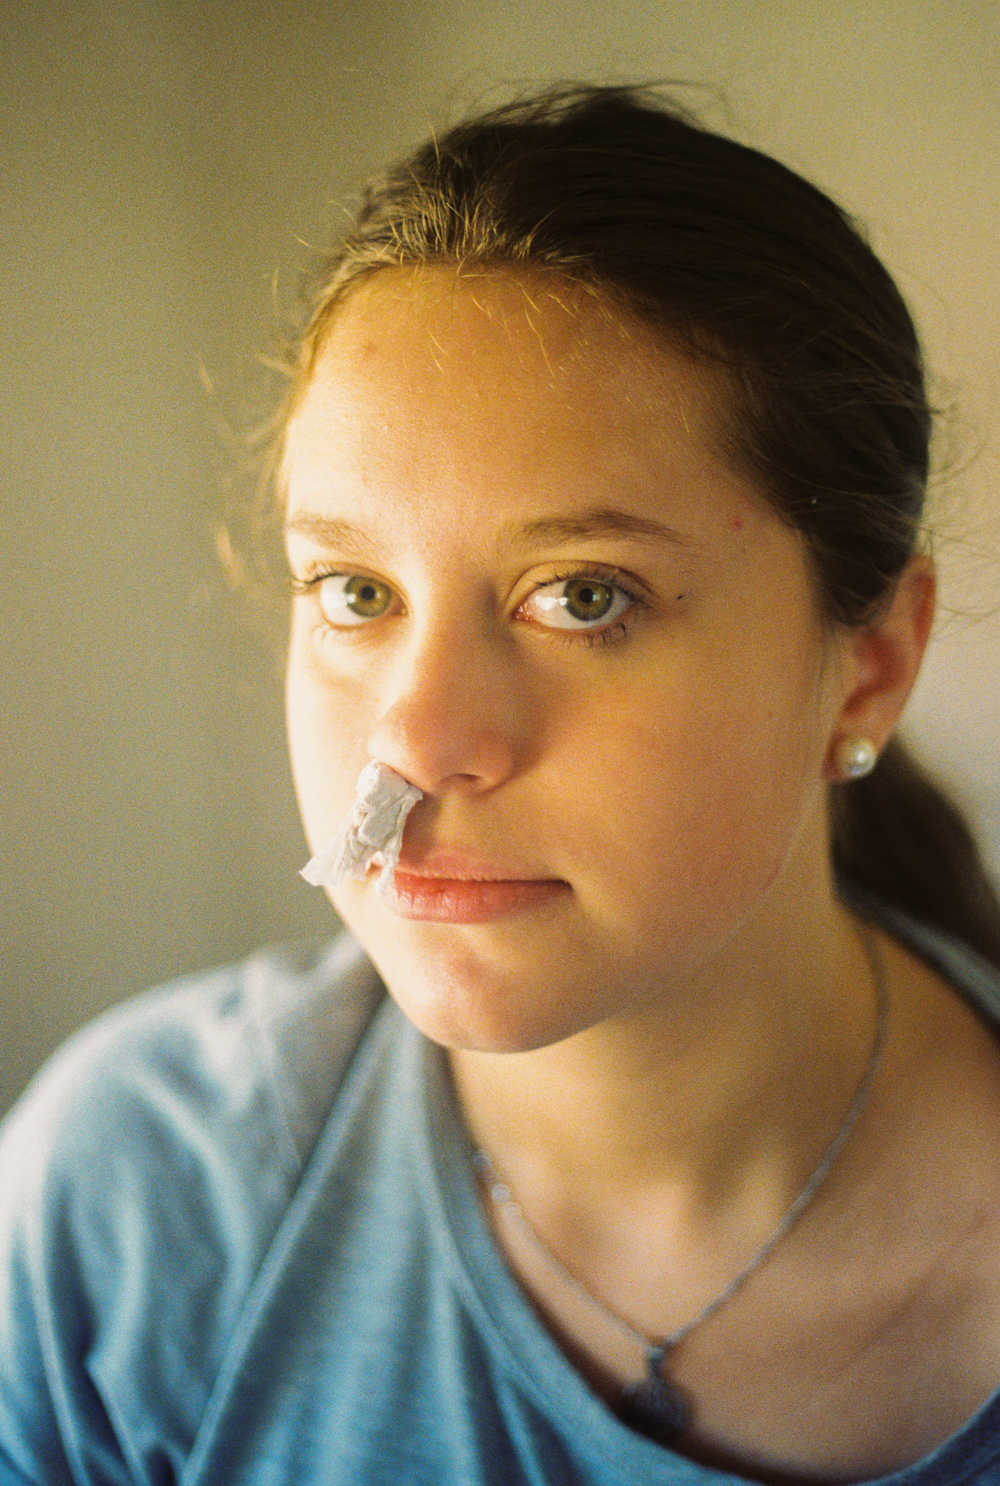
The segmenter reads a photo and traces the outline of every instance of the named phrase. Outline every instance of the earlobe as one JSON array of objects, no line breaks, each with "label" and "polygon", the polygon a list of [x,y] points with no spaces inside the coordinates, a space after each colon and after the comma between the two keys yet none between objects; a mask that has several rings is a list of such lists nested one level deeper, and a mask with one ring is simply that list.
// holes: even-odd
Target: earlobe
[{"label": "earlobe", "polygon": [[910,558],[900,577],[890,601],[875,620],[848,634],[845,655],[846,695],[832,731],[828,750],[827,775],[832,781],[861,777],[870,771],[895,728],[915,682],[931,630],[935,599],[935,574],[931,558],[921,555]]}]

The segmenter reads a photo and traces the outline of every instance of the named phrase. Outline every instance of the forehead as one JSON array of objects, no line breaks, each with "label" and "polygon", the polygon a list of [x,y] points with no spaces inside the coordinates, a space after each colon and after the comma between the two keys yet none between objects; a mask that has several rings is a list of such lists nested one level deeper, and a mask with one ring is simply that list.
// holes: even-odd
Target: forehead
[{"label": "forehead", "polygon": [[444,265],[378,271],[352,289],[335,311],[316,356],[312,376],[291,422],[290,434],[305,421],[315,423],[318,402],[341,402],[355,411],[359,402],[381,404],[388,415],[401,394],[412,400],[432,400],[441,423],[472,409],[490,416],[498,411],[498,378],[508,399],[515,397],[523,412],[539,401],[581,427],[612,407],[619,418],[650,410],[704,434],[712,422],[710,407],[723,395],[704,370],[671,349],[653,329],[616,310],[590,289],[554,274],[489,271],[474,273]]},{"label": "forehead", "polygon": [[482,357],[502,353],[514,372],[529,374],[544,365],[553,390],[574,381],[587,382],[599,369],[605,372],[636,357],[674,359],[653,329],[613,305],[601,291],[556,272],[498,267],[467,268],[452,264],[427,264],[376,271],[349,288],[331,317],[317,357],[317,370],[340,363],[359,373],[378,352],[403,343],[418,356],[413,370],[427,369],[428,357],[440,378],[468,372],[467,353]]},{"label": "forehead", "polygon": [[756,491],[716,453],[723,388],[711,372],[669,346],[655,329],[611,307],[599,294],[555,274],[488,271],[476,273],[443,266],[382,270],[353,288],[336,311],[317,355],[313,372],[288,427],[282,468],[289,507],[406,496],[408,512],[455,500],[473,501],[484,520],[491,506],[523,506],[526,514],[576,501],[655,504],[661,499],[701,508],[708,494],[725,505],[765,508]]}]

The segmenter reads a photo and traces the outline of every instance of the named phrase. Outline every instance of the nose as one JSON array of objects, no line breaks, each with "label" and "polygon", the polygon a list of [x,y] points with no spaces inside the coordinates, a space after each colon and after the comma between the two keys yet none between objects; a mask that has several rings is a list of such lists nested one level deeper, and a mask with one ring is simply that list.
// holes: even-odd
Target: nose
[{"label": "nose", "polygon": [[369,755],[383,761],[430,796],[453,790],[477,795],[496,787],[516,772],[524,757],[532,708],[519,675],[513,646],[500,635],[488,635],[467,625],[440,625],[417,637],[396,656],[382,687],[380,715],[369,739]]}]

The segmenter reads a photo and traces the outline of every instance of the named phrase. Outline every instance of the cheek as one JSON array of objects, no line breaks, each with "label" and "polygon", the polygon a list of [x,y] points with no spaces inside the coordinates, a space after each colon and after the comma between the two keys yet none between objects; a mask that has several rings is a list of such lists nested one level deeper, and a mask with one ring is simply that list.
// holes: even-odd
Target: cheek
[{"label": "cheek", "polygon": [[359,685],[339,681],[335,688],[312,659],[305,638],[293,631],[286,677],[286,713],[288,741],[292,772],[307,838],[314,851],[326,846],[353,803],[357,776],[367,760],[364,694]]},{"label": "cheek", "polygon": [[567,810],[557,826],[568,858],[581,859],[582,840],[577,839],[571,800],[583,790],[588,797],[587,822],[593,839],[583,858],[604,876],[612,866],[621,899],[670,896],[678,911],[696,912],[699,901],[723,908],[727,897],[739,898],[763,889],[775,877],[818,793],[822,755],[822,710],[815,686],[802,677],[789,683],[776,667],[765,680],[756,667],[735,679],[731,669],[723,684],[701,666],[673,670],[670,687],[650,685],[618,697],[606,710],[591,712],[589,726],[567,730],[562,745]]}]

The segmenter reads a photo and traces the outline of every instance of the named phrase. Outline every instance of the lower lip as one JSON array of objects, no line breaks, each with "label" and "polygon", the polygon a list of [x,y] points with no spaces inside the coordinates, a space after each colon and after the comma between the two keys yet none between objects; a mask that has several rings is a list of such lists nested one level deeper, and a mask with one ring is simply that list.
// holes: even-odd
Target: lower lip
[{"label": "lower lip", "polygon": [[568,891],[568,884],[559,880],[462,880],[431,878],[405,872],[396,868],[387,898],[390,907],[400,917],[413,920],[465,924],[485,923],[543,906]]}]

